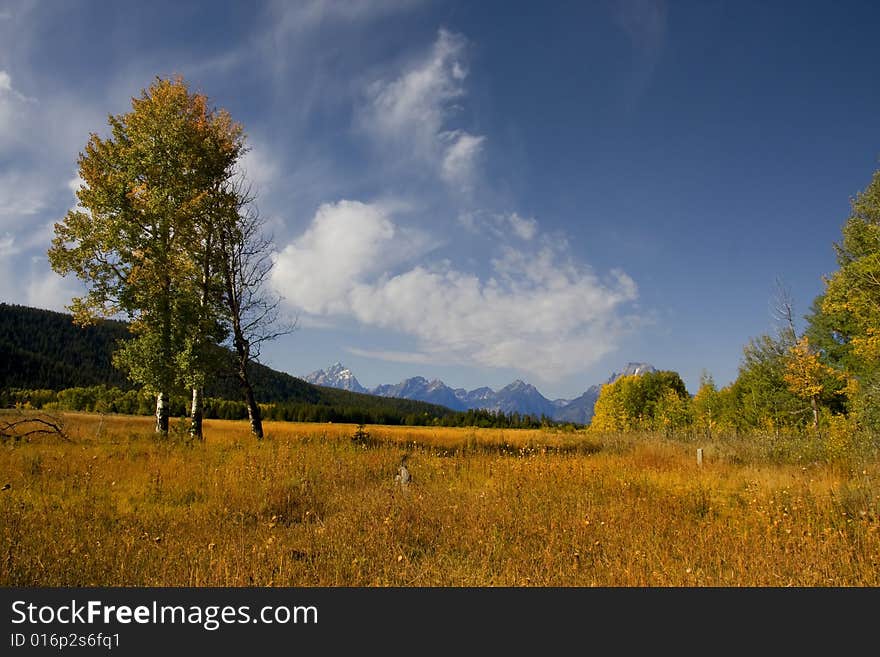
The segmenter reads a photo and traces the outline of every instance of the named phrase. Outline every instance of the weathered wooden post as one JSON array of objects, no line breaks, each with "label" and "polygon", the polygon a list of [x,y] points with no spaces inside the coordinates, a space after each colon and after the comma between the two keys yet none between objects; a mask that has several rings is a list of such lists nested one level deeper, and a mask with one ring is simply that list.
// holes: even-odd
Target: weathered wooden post
[{"label": "weathered wooden post", "polygon": [[697,465],[701,467],[703,463],[703,449],[701,448],[697,448],[696,453]]}]

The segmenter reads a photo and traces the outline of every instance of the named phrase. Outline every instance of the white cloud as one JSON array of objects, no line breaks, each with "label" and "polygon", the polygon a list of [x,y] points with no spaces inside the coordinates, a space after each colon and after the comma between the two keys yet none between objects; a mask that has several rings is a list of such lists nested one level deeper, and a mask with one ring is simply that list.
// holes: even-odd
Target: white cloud
[{"label": "white cloud", "polygon": [[465,60],[466,40],[460,35],[441,29],[428,55],[416,63],[398,77],[390,81],[382,80],[372,83],[368,89],[369,105],[362,110],[360,120],[367,132],[385,147],[390,144],[403,153],[432,167],[447,183],[468,189],[473,186],[476,162],[483,149],[486,138],[447,125],[460,108],[457,102],[466,95],[464,83],[468,73]]},{"label": "white cloud", "polygon": [[74,177],[67,181],[67,185],[68,189],[74,194],[74,198],[78,198],[75,196],[81,187],[85,186],[85,182],[78,173],[75,173]]},{"label": "white cloud", "polygon": [[411,7],[418,4],[419,0],[307,0],[294,3],[283,1],[274,3],[276,11],[274,13],[278,20],[276,28],[280,31],[300,32],[315,28],[324,22],[337,21],[351,22],[369,19]]},{"label": "white cloud", "polygon": [[70,170],[78,151],[88,139],[89,131],[98,125],[95,118],[102,116],[75,98],[61,94],[38,100],[22,94],[16,86],[16,77],[0,70],[0,235],[4,235],[0,243],[0,298],[12,302],[61,310],[80,289],[78,281],[63,279],[50,270],[45,254],[52,239],[54,226],[75,203],[71,195],[80,182],[78,176]]},{"label": "white cloud", "polygon": [[63,312],[69,312],[66,307],[70,304],[73,297],[83,292],[75,281],[63,278],[51,271],[45,272],[32,272],[26,287],[25,305]]},{"label": "white cloud", "polygon": [[372,102],[372,121],[377,130],[389,137],[406,137],[415,132],[425,143],[434,141],[452,108],[451,102],[463,96],[465,92],[461,83],[466,76],[466,70],[460,60],[466,43],[462,37],[442,29],[427,58],[416,65],[393,81],[378,81],[372,84],[369,90]]},{"label": "white cloud", "polygon": [[537,221],[533,218],[523,218],[515,212],[505,217],[506,221],[510,226],[515,235],[521,239],[526,240],[530,240],[534,238],[537,233],[538,226]]},{"label": "white cloud", "polygon": [[261,143],[257,143],[252,139],[248,139],[248,150],[239,158],[238,166],[246,181],[253,186],[253,192],[258,195],[262,191],[267,189],[280,178],[280,166],[267,147]]},{"label": "white cloud", "polygon": [[46,207],[46,197],[48,192],[39,178],[20,174],[12,170],[11,172],[0,174],[0,225],[7,224],[14,219],[35,215]]},{"label": "white cloud", "polygon": [[[415,338],[420,348],[417,353],[360,352],[410,362],[453,362],[522,369],[548,382],[585,369],[613,350],[624,333],[638,320],[625,314],[626,305],[637,298],[636,284],[624,272],[614,271],[603,279],[572,259],[566,246],[543,241],[528,251],[505,245],[491,262],[492,272],[488,279],[460,270],[447,260],[431,266],[419,265],[394,273],[394,267],[408,261],[404,232],[387,213],[374,206],[347,200],[321,207],[307,231],[277,256],[275,284],[293,307],[310,314],[349,316],[368,326],[389,329]],[[537,226],[522,220],[525,232],[535,231]]]},{"label": "white cloud", "polygon": [[443,134],[441,139],[449,143],[442,160],[441,175],[447,182],[459,185],[464,188],[470,188],[473,180],[477,161],[482,151],[485,136],[475,136],[461,130],[451,131]]},{"label": "white cloud", "polygon": [[35,103],[36,99],[24,95],[18,91],[13,87],[10,74],[4,70],[0,70],[0,99],[4,96],[13,98],[23,103]]},{"label": "white cloud", "polygon": [[80,210],[84,209],[80,203],[77,194],[80,189],[87,185],[77,171],[72,178],[68,180],[67,187],[71,192],[73,197],[72,199],[73,203],[68,210]]},{"label": "white cloud", "polygon": [[6,70],[0,70],[0,152],[9,150],[12,145],[23,142],[28,134],[26,129],[28,118],[27,104],[31,101],[13,87],[11,75]]},{"label": "white cloud", "polygon": [[488,233],[494,238],[506,241],[512,236],[522,240],[529,241],[534,239],[538,232],[538,222],[533,218],[522,217],[516,212],[508,214],[495,214],[483,212],[468,212],[459,215],[458,221],[468,231],[475,234]]},{"label": "white cloud", "polygon": [[[69,168],[76,160],[77,153],[88,140],[89,131],[95,127],[94,117],[101,116],[73,98],[58,96],[39,102],[18,92],[8,72],[0,70],[0,228],[13,230],[21,239],[26,232],[33,232],[35,216],[44,219],[50,213],[54,220],[60,219],[68,207],[65,189],[72,190],[78,179],[78,175],[71,181]],[[41,221],[38,228],[41,232],[45,221]]]},{"label": "white cloud", "polygon": [[422,353],[387,350],[372,350],[353,347],[349,347],[345,350],[354,355],[362,357],[394,362],[413,364],[436,364],[436,359],[428,355]]},{"label": "white cloud", "polygon": [[45,256],[29,256],[25,251],[26,245],[19,244],[13,236],[7,234],[0,239],[0,301],[65,312],[73,297],[84,293],[84,288],[79,280],[74,277],[63,278],[52,271]]},{"label": "white cloud", "polygon": [[286,247],[277,255],[273,274],[274,287],[293,305],[309,314],[333,314],[350,312],[348,297],[353,285],[388,270],[409,259],[425,253],[430,247],[425,236],[416,231],[398,229],[392,222],[387,209],[381,205],[342,200],[334,204],[324,204],[318,210],[311,224],[304,234]]},{"label": "white cloud", "polygon": [[13,254],[17,252],[17,248],[15,246],[15,238],[11,233],[7,233],[0,238],[0,257],[5,257]]}]

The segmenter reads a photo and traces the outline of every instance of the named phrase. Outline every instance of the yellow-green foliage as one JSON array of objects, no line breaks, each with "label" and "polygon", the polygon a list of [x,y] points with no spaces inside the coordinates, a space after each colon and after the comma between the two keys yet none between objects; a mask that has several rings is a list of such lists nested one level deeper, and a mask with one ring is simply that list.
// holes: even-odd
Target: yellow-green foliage
[{"label": "yellow-green foliage", "polygon": [[[0,585],[7,586],[264,586],[880,586],[880,465],[876,456],[824,464],[787,453],[787,462],[773,463],[767,442],[732,439],[704,443],[704,465],[697,467],[693,444],[659,438],[574,432],[367,426],[355,442],[355,425],[266,423],[266,441],[249,439],[246,421],[206,421],[204,443],[153,439],[151,418],[70,414],[64,416],[72,444],[49,439],[4,444],[0,452],[0,471],[7,489],[0,491]],[[415,480],[406,491],[394,486],[393,476],[404,453]]]},{"label": "yellow-green foliage", "polygon": [[660,371],[619,377],[611,383],[603,385],[595,405],[590,427],[597,432],[659,430],[668,433],[692,424],[692,411],[686,389],[679,375],[671,371]]},{"label": "yellow-green foliage", "polygon": [[820,361],[818,352],[811,348],[807,335],[803,336],[790,349],[785,365],[784,380],[793,393],[806,400],[817,399],[822,393],[826,386],[826,380],[840,377],[834,370]]},{"label": "yellow-green foliage", "polygon": [[711,437],[718,426],[721,415],[721,396],[711,378],[704,376],[697,392],[694,396],[691,404],[692,408],[692,417],[697,435]]}]

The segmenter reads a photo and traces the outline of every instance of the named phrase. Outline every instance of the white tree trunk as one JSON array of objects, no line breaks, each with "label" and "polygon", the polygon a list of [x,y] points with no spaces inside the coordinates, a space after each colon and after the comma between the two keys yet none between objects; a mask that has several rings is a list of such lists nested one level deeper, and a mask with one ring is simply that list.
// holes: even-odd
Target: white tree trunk
[{"label": "white tree trunk", "polygon": [[170,413],[169,402],[167,393],[160,392],[157,396],[156,405],[156,432],[167,436],[169,429],[169,417]]},{"label": "white tree trunk", "polygon": [[195,439],[203,440],[203,399],[204,397],[203,388],[199,387],[193,387],[192,392],[190,436]]}]

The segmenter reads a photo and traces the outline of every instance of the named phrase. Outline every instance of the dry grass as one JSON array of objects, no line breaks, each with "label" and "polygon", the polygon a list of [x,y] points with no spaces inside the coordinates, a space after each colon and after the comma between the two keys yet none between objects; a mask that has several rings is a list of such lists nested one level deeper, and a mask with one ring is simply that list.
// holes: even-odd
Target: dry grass
[{"label": "dry grass", "polygon": [[[0,520],[0,586],[879,586],[880,578],[880,465],[875,459],[829,465],[772,463],[730,443],[706,445],[706,463],[697,468],[693,445],[654,438],[594,437],[569,432],[367,426],[371,439],[364,445],[353,443],[354,425],[266,423],[267,441],[251,440],[246,422],[207,421],[205,443],[152,439],[152,418],[66,414],[66,428],[74,443],[44,439],[3,445],[0,456]],[[394,487],[393,473],[404,452],[415,480],[406,492]]]}]

